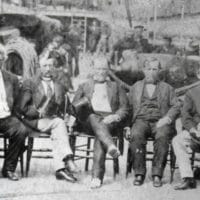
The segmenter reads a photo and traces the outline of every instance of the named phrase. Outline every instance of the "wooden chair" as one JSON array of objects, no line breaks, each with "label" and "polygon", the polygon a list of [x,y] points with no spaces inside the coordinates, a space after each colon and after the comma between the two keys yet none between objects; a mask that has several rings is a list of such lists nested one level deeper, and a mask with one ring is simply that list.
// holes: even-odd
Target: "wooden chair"
[{"label": "wooden chair", "polygon": [[[88,171],[89,167],[89,163],[90,159],[93,159],[93,150],[91,146],[92,144],[92,142],[95,138],[95,136],[92,136],[87,134],[81,133],[77,133],[79,134],[73,134],[75,135],[71,136],[71,142],[74,155],[74,159],[75,161],[85,159],[85,171]],[[110,157],[109,158],[107,155],[106,160],[110,160],[113,161],[113,177],[115,178],[118,173],[119,175],[119,159],[114,159]],[[120,150],[121,154],[123,154],[123,141],[124,140],[120,141],[119,137],[115,136],[113,139],[115,143],[118,147]],[[80,139],[85,141],[77,145],[77,140]],[[85,152],[85,156],[84,154]]]},{"label": "wooden chair", "polygon": [[[26,166],[26,170],[25,173],[26,177],[28,177],[29,169],[30,171],[30,166],[31,158],[46,159],[51,159],[54,157],[51,155],[33,155],[32,156],[33,152],[47,153],[51,153],[52,151],[52,149],[46,148],[35,149],[33,148],[34,142],[34,138],[36,137],[31,136],[29,138],[28,136],[27,152]],[[43,133],[39,134],[36,138],[45,139],[50,139],[50,135],[47,133]]]},{"label": "wooden chair", "polygon": [[[171,142],[170,142],[169,146],[168,155],[167,163],[169,163],[170,167],[170,174],[171,172],[170,179],[170,183],[172,183],[173,182],[174,172],[176,168],[175,166],[176,162],[176,159],[173,149]],[[129,173],[131,173],[132,169],[133,162],[132,161],[131,150],[129,146],[127,156],[126,174],[126,178],[127,178]],[[152,161],[153,159],[153,153],[154,155],[153,151],[151,151],[147,149],[146,156],[146,161]],[[148,138],[147,141],[147,143],[152,142],[155,140],[152,138]]]},{"label": "wooden chair", "polygon": [[[1,148],[0,149],[1,152],[3,152],[3,155],[0,155],[0,158],[4,158],[5,160],[6,155],[9,142],[9,140],[7,137],[6,139],[3,133],[0,133],[0,138],[3,139],[3,147]],[[20,156],[20,165],[21,175],[23,178],[24,174],[24,162],[23,155],[24,151]]]}]

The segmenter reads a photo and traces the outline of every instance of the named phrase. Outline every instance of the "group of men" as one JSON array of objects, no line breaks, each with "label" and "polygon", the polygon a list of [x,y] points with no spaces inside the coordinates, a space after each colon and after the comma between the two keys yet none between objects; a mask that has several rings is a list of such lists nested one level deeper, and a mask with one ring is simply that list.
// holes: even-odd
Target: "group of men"
[{"label": "group of men", "polygon": [[[35,77],[24,81],[21,88],[18,87],[18,81],[16,77],[2,68],[6,59],[6,53],[5,49],[1,44],[0,52],[0,131],[10,140],[2,171],[3,176],[15,181],[19,179],[15,172],[19,156],[25,151],[24,145],[25,137],[43,132],[50,134],[52,141],[54,160],[55,175],[57,179],[61,179],[73,182],[77,181],[75,174],[78,170],[73,161],[73,155],[69,141],[69,135],[63,118],[65,112],[68,112],[81,128],[86,132],[95,136],[93,166],[92,175],[91,188],[98,188],[102,185],[105,172],[105,163],[106,153],[115,158],[120,157],[120,152],[113,140],[112,135],[122,134],[124,126],[130,126],[130,131],[126,131],[125,137],[129,140],[130,144],[133,166],[135,173],[134,185],[138,186],[142,185],[145,179],[146,169],[146,164],[145,159],[147,138],[151,136],[154,140],[154,153],[152,171],[153,187],[162,187],[162,179],[168,153],[169,144],[174,136],[173,145],[177,160],[183,180],[181,184],[175,187],[175,189],[184,189],[197,187],[194,178],[190,163],[190,159],[187,151],[191,145],[191,141],[199,147],[195,141],[200,137],[200,106],[198,101],[200,88],[198,86],[186,93],[183,108],[176,96],[173,88],[169,85],[159,80],[158,74],[161,67],[160,61],[155,58],[148,59],[144,62],[143,71],[145,76],[143,80],[136,82],[128,93],[119,85],[110,79],[107,59],[103,56],[94,57],[93,68],[93,75],[87,82],[81,85],[76,92],[72,103],[66,95],[66,87],[55,76],[55,59],[49,55],[41,57],[40,62],[40,70]],[[184,131],[175,136],[175,121],[179,116],[181,111],[181,115]],[[74,126],[74,123],[69,123],[68,126]]]}]

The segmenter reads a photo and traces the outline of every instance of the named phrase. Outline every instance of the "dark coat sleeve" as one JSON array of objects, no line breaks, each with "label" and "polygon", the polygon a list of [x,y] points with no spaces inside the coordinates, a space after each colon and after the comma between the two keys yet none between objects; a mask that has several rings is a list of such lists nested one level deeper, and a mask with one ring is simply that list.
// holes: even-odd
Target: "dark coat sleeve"
[{"label": "dark coat sleeve", "polygon": [[25,80],[23,84],[20,95],[20,100],[18,104],[18,109],[19,113],[25,116],[26,118],[31,119],[38,119],[39,117],[39,113],[37,109],[33,103],[33,91],[35,86],[33,82],[30,80]]},{"label": "dark coat sleeve", "polygon": [[197,125],[200,121],[199,117],[195,121],[194,110],[195,110],[193,101],[189,92],[187,92],[185,96],[182,112],[181,115],[182,113],[182,119],[181,117],[182,123],[184,128],[189,131],[192,128],[196,128]]},{"label": "dark coat sleeve", "polygon": [[118,86],[118,90],[119,102],[119,108],[116,112],[116,114],[118,114],[122,121],[124,119],[128,116],[129,111],[128,98],[126,92],[122,87]]},{"label": "dark coat sleeve", "polygon": [[80,101],[81,98],[84,97],[84,92],[83,87],[81,84],[75,93],[75,95],[73,99],[72,104],[76,104],[79,100]]},{"label": "dark coat sleeve", "polygon": [[181,104],[177,97],[175,93],[175,91],[170,85],[169,87],[169,106],[170,108],[167,114],[168,118],[169,116],[171,120],[174,121],[175,121],[177,117],[180,113]]}]

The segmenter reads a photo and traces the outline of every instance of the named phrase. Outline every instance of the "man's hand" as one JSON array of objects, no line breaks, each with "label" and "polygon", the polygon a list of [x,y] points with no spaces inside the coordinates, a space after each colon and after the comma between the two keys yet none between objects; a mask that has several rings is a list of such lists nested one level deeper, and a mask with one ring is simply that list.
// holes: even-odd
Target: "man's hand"
[{"label": "man's hand", "polygon": [[47,110],[43,107],[38,109],[39,114],[39,118],[44,118],[45,116],[45,110]]},{"label": "man's hand", "polygon": [[166,116],[162,118],[157,122],[156,127],[159,128],[160,128],[166,125],[171,123],[171,119],[167,116]]},{"label": "man's hand", "polygon": [[67,123],[68,131],[71,133],[73,133],[73,129],[76,123],[76,118],[71,115],[70,115],[68,120]]},{"label": "man's hand", "polygon": [[[195,128],[191,128],[189,132],[192,134],[195,134],[195,136],[200,138],[200,130],[198,130]],[[197,128],[198,128],[198,127],[197,126]]]},{"label": "man's hand", "polygon": [[198,123],[197,127],[197,131],[199,131],[200,133],[200,123]]},{"label": "man's hand", "polygon": [[106,124],[110,124],[114,122],[119,122],[121,118],[118,116],[120,115],[114,114],[110,115],[109,115],[105,117],[104,116],[103,122]]},{"label": "man's hand", "polygon": [[124,138],[127,140],[130,140],[131,138],[131,131],[130,127],[125,127],[123,131]]}]

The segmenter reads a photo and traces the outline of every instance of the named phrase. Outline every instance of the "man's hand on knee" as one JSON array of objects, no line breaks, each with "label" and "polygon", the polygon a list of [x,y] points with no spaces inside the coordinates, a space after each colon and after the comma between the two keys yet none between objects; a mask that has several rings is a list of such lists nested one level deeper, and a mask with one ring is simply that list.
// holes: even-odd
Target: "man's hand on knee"
[{"label": "man's hand on knee", "polygon": [[157,122],[156,127],[159,128],[160,128],[168,124],[171,124],[171,119],[167,116],[166,116],[162,118]]},{"label": "man's hand on knee", "polygon": [[120,119],[119,115],[115,114],[111,114],[113,115],[109,115],[105,117],[104,116],[103,122],[106,124],[110,124],[114,122],[119,122],[120,120]]}]

